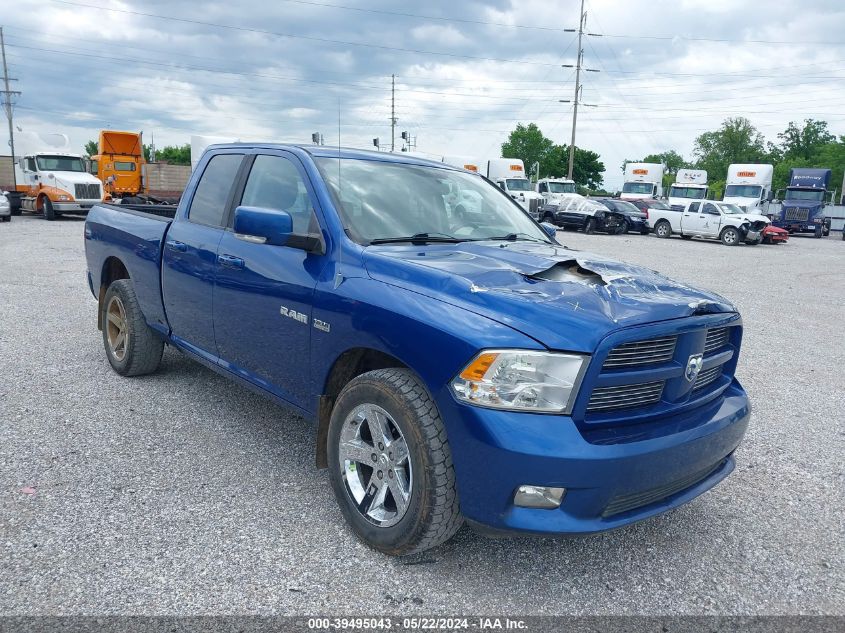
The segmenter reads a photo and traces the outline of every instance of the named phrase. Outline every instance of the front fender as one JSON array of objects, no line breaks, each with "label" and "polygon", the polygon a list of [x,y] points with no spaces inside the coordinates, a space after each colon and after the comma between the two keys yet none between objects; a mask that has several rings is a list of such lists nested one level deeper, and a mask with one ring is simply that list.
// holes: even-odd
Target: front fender
[{"label": "front fender", "polygon": [[543,349],[538,342],[504,324],[436,299],[396,286],[364,277],[346,278],[336,290],[330,281],[317,286],[312,317],[324,329],[312,328],[311,341],[311,373],[314,389],[312,403],[322,394],[335,361],[345,352],[354,348],[369,348],[397,358],[417,374],[432,394],[438,393],[481,348],[508,348]]}]

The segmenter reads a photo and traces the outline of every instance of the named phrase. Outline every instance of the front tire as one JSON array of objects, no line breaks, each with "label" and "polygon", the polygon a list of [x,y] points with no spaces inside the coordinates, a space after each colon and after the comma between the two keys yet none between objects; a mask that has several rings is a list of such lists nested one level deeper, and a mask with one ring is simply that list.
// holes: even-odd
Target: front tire
[{"label": "front tire", "polygon": [[620,234],[625,235],[630,231],[630,226],[627,220],[622,220],[622,221],[616,234]]},{"label": "front tire", "polygon": [[49,221],[53,221],[56,219],[57,215],[50,199],[45,196],[42,202],[42,208],[45,219]]},{"label": "front tire", "polygon": [[390,555],[405,555],[435,547],[449,539],[462,525],[453,464],[445,428],[435,405],[425,388],[409,370],[396,368],[371,371],[355,378],[341,391],[331,415],[327,441],[331,484],[342,513],[358,537],[369,546]]},{"label": "front tire", "polygon": [[587,234],[593,234],[596,229],[596,220],[593,218],[588,218],[584,225],[584,232]]},{"label": "front tire", "polygon": [[722,232],[720,236],[722,243],[728,246],[735,246],[739,244],[741,238],[739,233],[736,228],[730,227],[726,227]]},{"label": "front tire", "polygon": [[140,307],[131,280],[121,278],[110,285],[104,298],[101,319],[104,345],[107,358],[114,371],[123,376],[134,376],[152,373],[158,368],[163,354],[164,341],[147,325]]},{"label": "front tire", "polygon": [[654,231],[657,236],[661,238],[669,238],[672,234],[672,228],[668,221],[662,220],[657,223],[655,227]]}]

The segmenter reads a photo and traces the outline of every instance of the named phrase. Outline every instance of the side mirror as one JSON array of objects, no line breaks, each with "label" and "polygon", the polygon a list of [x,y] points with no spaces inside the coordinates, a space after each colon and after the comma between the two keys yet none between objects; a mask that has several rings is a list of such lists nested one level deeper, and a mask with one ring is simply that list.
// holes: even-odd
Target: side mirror
[{"label": "side mirror", "polygon": [[557,231],[557,227],[553,224],[546,222],[542,222],[541,226],[550,237],[555,238]]},{"label": "side mirror", "polygon": [[774,192],[770,190],[767,195],[767,200],[768,202],[772,202],[774,198]]},{"label": "side mirror", "polygon": [[235,209],[233,227],[236,238],[249,242],[281,246],[287,244],[293,232],[292,221],[290,214],[284,211],[245,206],[240,206]]}]

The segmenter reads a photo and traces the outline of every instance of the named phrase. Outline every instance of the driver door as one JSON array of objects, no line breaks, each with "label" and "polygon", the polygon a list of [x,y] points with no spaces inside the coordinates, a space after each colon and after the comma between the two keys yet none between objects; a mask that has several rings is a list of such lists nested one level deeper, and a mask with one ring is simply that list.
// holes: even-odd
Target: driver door
[{"label": "driver door", "polygon": [[712,204],[695,201],[689,204],[686,211],[683,214],[683,233],[694,235],[708,235],[709,227],[709,219],[713,216],[705,214],[704,207],[709,206],[715,208]]}]

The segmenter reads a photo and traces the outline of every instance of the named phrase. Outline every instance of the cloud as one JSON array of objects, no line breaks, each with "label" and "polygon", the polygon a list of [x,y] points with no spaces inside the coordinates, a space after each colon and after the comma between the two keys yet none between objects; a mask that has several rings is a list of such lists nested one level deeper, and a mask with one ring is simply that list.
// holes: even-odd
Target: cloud
[{"label": "cloud", "polygon": [[[11,75],[19,78],[18,122],[33,130],[66,132],[78,149],[103,128],[137,129],[155,135],[157,145],[186,143],[192,133],[309,142],[311,133],[321,131],[329,144],[337,141],[339,114],[342,144],[372,148],[372,138],[390,139],[390,76],[396,74],[397,135],[405,129],[418,138],[417,150],[433,154],[494,155],[517,122],[535,122],[558,143],[569,143],[572,107],[574,70],[575,36],[562,30],[578,25],[572,0],[498,0],[464,3],[431,0],[425,4],[398,8],[371,0],[362,0],[354,10],[287,2],[204,2],[200,13],[189,0],[67,0],[117,9],[109,11],[40,0],[18,0],[3,9]],[[796,12],[794,3],[775,3],[762,13],[751,0],[706,3],[666,3],[587,0],[587,31],[605,35],[584,37],[584,65],[601,72],[584,74],[583,101],[599,107],[580,109],[576,144],[599,152],[607,168],[605,183],[619,186],[622,160],[674,148],[689,158],[696,135],[717,127],[726,116],[745,115],[772,141],[791,119],[826,118],[835,134],[845,133],[845,44],[841,43],[845,14],[839,2],[806,0]],[[5,143],[5,126],[0,126],[0,144]],[[750,42],[746,40],[771,40],[788,44]]]}]

